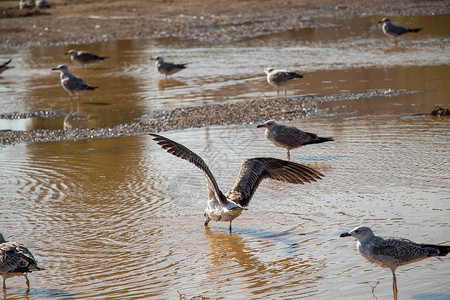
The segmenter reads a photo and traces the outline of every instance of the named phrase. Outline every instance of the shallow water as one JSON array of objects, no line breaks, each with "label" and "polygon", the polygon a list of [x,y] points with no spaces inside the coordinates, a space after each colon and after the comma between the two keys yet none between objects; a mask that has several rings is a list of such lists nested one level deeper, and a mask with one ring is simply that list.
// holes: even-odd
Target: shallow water
[{"label": "shallow water", "polygon": [[[382,89],[405,89],[419,92],[390,98],[377,98],[323,103],[319,105],[322,117],[285,122],[304,130],[335,138],[335,142],[313,145],[292,151],[292,159],[319,169],[327,177],[317,182],[300,186],[264,181],[257,190],[248,211],[233,222],[233,234],[228,234],[228,223],[211,223],[209,230],[203,227],[203,213],[206,203],[206,186],[203,174],[190,164],[168,154],[147,136],[67,142],[21,144],[0,148],[0,209],[3,219],[0,230],[7,238],[25,243],[46,270],[30,274],[31,292],[26,296],[23,278],[8,279],[4,299],[178,299],[178,291],[190,297],[200,295],[217,299],[372,299],[372,285],[381,280],[374,292],[379,299],[392,298],[390,271],[371,265],[357,254],[355,240],[339,238],[339,234],[361,224],[371,226],[378,235],[404,236],[418,242],[448,243],[449,212],[450,118],[411,115],[430,111],[437,105],[450,105],[449,26],[448,16],[429,17],[397,18],[405,25],[426,27],[423,33],[404,38],[396,49],[375,25],[376,18],[340,20],[310,20],[327,26],[250,39],[225,45],[196,44],[191,41],[127,41],[90,45],[82,47],[112,58],[89,69],[73,68],[73,72],[101,88],[82,97],[82,108],[92,116],[84,126],[111,126],[140,118],[150,111],[188,105],[201,105],[275,96],[276,92],[265,81],[263,69],[269,65],[304,71],[306,77],[290,86],[288,95],[319,95]],[[59,86],[59,76],[48,69],[69,60],[61,54],[73,46],[2,50],[1,57],[14,57],[15,69],[5,72],[0,80],[2,97],[1,112],[31,112],[52,108],[60,112],[62,117],[0,121],[2,129],[63,128],[64,116],[69,113],[68,94]],[[231,186],[241,160],[250,157],[267,156],[285,158],[285,151],[272,145],[264,136],[264,132],[253,124],[211,127],[161,133],[187,146],[205,158],[224,192]],[[397,270],[400,299],[446,299],[450,298],[448,258],[442,262],[432,258]],[[174,80],[164,81],[149,62],[149,56],[163,53],[171,60],[191,62],[190,67],[174,76]]]}]

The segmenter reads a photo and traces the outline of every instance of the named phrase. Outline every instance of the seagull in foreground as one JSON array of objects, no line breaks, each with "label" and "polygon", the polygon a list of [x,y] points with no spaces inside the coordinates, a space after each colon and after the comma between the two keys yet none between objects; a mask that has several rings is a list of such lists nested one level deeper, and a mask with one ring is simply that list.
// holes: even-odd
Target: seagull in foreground
[{"label": "seagull in foreground", "polygon": [[69,73],[68,66],[64,65],[60,65],[55,68],[52,68],[52,70],[61,72],[60,79],[61,77],[61,85],[70,95],[71,104],[72,106],[73,94],[76,94],[77,98],[77,104],[79,107],[79,92],[86,90],[94,90],[99,87],[94,87],[89,85],[80,78],[76,76]]},{"label": "seagull in foreground", "polygon": [[180,71],[183,69],[187,68],[188,63],[180,64],[176,64],[164,61],[163,57],[157,56],[159,57],[151,58],[151,60],[156,60],[155,67],[157,71],[161,74],[165,75],[166,80],[170,74],[171,75]]},{"label": "seagull in foreground", "polygon": [[[297,78],[303,78],[303,75],[297,73],[284,70],[275,70],[272,68],[267,68],[266,67],[265,72],[267,75],[267,82],[272,85],[277,87],[277,97],[279,97],[279,93],[280,87],[284,86],[285,85],[290,81]],[[286,88],[284,88],[285,100],[286,98]]]},{"label": "seagull in foreground", "polygon": [[266,138],[272,142],[276,146],[287,149],[287,160],[290,161],[290,150],[300,147],[304,145],[334,141],[334,139],[330,137],[319,137],[313,133],[305,132],[294,127],[277,124],[275,121],[271,120],[257,126],[257,128],[265,127],[266,129],[265,134]]},{"label": "seagull in foreground", "polygon": [[378,266],[391,269],[393,276],[393,288],[394,298],[397,299],[397,291],[398,293],[395,271],[398,267],[430,257],[439,256],[446,256],[450,251],[450,246],[426,244],[418,244],[407,239],[401,238],[386,238],[375,236],[372,230],[368,227],[357,227],[349,232],[343,233],[339,236],[342,237],[352,236],[357,239],[357,248],[360,254],[369,262]]},{"label": "seagull in foreground", "polygon": [[6,289],[6,279],[15,276],[19,276],[23,275],[25,277],[27,286],[27,293],[30,289],[30,285],[29,281],[27,277],[27,273],[34,271],[45,270],[42,268],[38,267],[37,263],[31,252],[22,244],[15,242],[10,241],[6,241],[0,232],[0,274],[3,280],[3,289]]},{"label": "seagull in foreground", "polygon": [[246,159],[242,161],[239,169],[238,174],[232,187],[228,193],[224,194],[220,190],[216,181],[210,170],[202,158],[184,146],[176,142],[162,136],[155,134],[150,134],[157,143],[170,154],[186,160],[190,162],[204,172],[207,181],[208,197],[208,205],[204,213],[206,220],[204,224],[206,227],[211,220],[218,221],[230,222],[229,230],[232,230],[231,224],[232,220],[239,216],[243,210],[246,210],[253,195],[261,181],[266,178],[278,181],[298,184],[302,184],[306,182],[310,183],[324,176],[323,174],[309,167],[297,163],[271,158],[256,158]]},{"label": "seagull in foreground", "polygon": [[83,68],[84,68],[86,64],[92,63],[98,61],[105,59],[109,57],[102,57],[86,51],[69,50],[64,54],[70,54],[71,56],[71,60],[74,62],[81,64]]},{"label": "seagull in foreground", "polygon": [[7,61],[0,64],[0,74],[8,69],[15,68],[12,66],[8,66],[8,65],[12,60],[12,58]]},{"label": "seagull in foreground", "polygon": [[392,24],[390,19],[388,18],[383,18],[382,20],[378,22],[383,24],[382,26],[382,30],[385,35],[394,39],[395,46],[397,46],[397,41],[396,37],[411,32],[418,32],[423,28],[408,28]]}]

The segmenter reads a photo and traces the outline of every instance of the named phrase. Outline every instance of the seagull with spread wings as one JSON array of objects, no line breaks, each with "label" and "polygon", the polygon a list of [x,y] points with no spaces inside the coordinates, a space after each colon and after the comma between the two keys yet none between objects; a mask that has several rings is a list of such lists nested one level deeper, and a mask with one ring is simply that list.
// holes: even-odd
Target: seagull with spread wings
[{"label": "seagull with spread wings", "polygon": [[150,134],[157,143],[169,153],[192,163],[204,173],[206,177],[208,189],[208,205],[204,213],[206,220],[204,224],[206,227],[211,220],[218,221],[230,222],[229,229],[231,233],[231,222],[236,218],[245,210],[258,186],[263,179],[270,179],[282,182],[301,184],[306,182],[311,183],[324,176],[323,174],[307,166],[296,163],[268,157],[246,159],[242,161],[237,176],[233,185],[229,192],[225,194],[221,192],[215,179],[209,168],[202,158],[184,146],[176,142],[162,136],[155,134]]}]

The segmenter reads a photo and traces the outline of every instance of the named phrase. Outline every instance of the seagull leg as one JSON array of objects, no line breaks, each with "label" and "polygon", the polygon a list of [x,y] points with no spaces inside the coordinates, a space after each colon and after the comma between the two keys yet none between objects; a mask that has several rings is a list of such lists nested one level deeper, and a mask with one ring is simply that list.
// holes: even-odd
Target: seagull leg
[{"label": "seagull leg", "polygon": [[277,87],[277,99],[279,96],[279,87]]},{"label": "seagull leg", "polygon": [[290,152],[288,148],[287,151],[287,160],[290,161]]},{"label": "seagull leg", "polygon": [[232,222],[233,221],[230,221],[229,230],[230,233],[232,233],[232,224],[231,226]]},{"label": "seagull leg", "polygon": [[395,273],[395,269],[390,269],[392,270],[393,278],[393,294],[394,300],[397,300],[398,295],[397,282]]},{"label": "seagull leg", "polygon": [[208,225],[211,220],[212,219],[208,217],[210,216],[205,215],[206,219],[204,223],[205,228],[207,225],[208,227]]},{"label": "seagull leg", "polygon": [[26,273],[25,272],[24,276],[26,280],[27,287],[27,291],[25,292],[29,293],[30,291],[30,283]]},{"label": "seagull leg", "polygon": [[288,90],[284,89],[284,95],[285,97],[283,98],[287,99],[287,91]]},{"label": "seagull leg", "polygon": [[3,282],[3,289],[6,290],[6,278],[2,276]]}]

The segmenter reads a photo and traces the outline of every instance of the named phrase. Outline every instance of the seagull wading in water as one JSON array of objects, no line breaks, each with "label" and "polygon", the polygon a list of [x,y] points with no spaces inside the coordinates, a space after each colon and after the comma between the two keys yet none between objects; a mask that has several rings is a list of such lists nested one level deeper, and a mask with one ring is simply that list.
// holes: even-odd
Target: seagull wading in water
[{"label": "seagull wading in water", "polygon": [[206,227],[211,220],[218,221],[230,222],[229,230],[232,231],[231,222],[245,210],[258,186],[262,180],[267,178],[278,181],[298,184],[302,184],[306,182],[310,183],[324,176],[319,172],[309,167],[297,163],[271,158],[255,158],[247,159],[242,161],[237,176],[233,185],[229,192],[225,194],[221,192],[215,179],[208,167],[202,158],[184,146],[165,137],[155,134],[150,134],[157,143],[169,153],[173,155],[188,161],[204,172],[207,181],[208,197],[208,205],[204,213],[206,220],[204,224]]},{"label": "seagull wading in water", "polygon": [[176,64],[164,61],[163,57],[157,56],[159,57],[151,58],[151,60],[156,60],[155,67],[158,72],[164,75],[167,80],[168,76],[178,72],[186,68],[188,63],[180,64]]},{"label": "seagull wading in water", "polygon": [[393,288],[394,298],[397,299],[397,294],[398,292],[395,272],[398,267],[411,263],[422,260],[429,257],[440,256],[446,256],[450,251],[450,246],[427,244],[419,244],[403,238],[387,238],[375,236],[372,230],[368,227],[357,227],[349,232],[343,233],[339,237],[344,237],[351,236],[357,239],[357,249],[362,256],[368,261],[373,264],[381,267],[388,268],[392,271],[393,277]]},{"label": "seagull wading in water", "polygon": [[316,134],[302,131],[294,127],[277,124],[275,121],[271,120],[257,126],[257,128],[265,127],[266,129],[265,134],[266,138],[272,142],[276,146],[287,149],[287,160],[290,161],[290,150],[300,147],[304,145],[334,141],[334,139],[330,137],[325,137],[327,138],[317,136]]},{"label": "seagull wading in water", "polygon": [[65,65],[60,65],[55,68],[52,68],[52,70],[60,72],[61,84],[64,89],[70,94],[71,105],[72,107],[73,94],[76,94],[77,98],[77,105],[79,110],[79,92],[87,90],[94,90],[99,87],[94,87],[89,85],[80,78],[74,75],[69,74],[69,68]]},{"label": "seagull wading in water", "polygon": [[27,288],[28,293],[30,289],[30,284],[28,279],[27,274],[33,271],[44,270],[43,268],[38,267],[37,263],[31,252],[22,244],[15,242],[10,241],[6,241],[0,232],[0,274],[3,280],[3,289],[6,289],[6,279],[15,276],[24,276],[26,280]]},{"label": "seagull wading in water", "polygon": [[[266,67],[265,72],[267,75],[267,82],[272,85],[277,87],[277,97],[279,97],[279,93],[280,87],[284,86],[290,81],[297,78],[303,78],[303,75],[297,73],[284,70],[276,70],[272,68],[267,68]],[[285,100],[286,98],[286,88],[284,88]]]},{"label": "seagull wading in water", "polygon": [[395,46],[397,46],[397,40],[396,38],[401,35],[411,32],[418,32],[423,28],[408,28],[392,24],[390,19],[388,18],[383,18],[382,20],[377,23],[383,23],[382,28],[382,30],[385,35],[394,39]]},{"label": "seagull wading in water", "polygon": [[89,64],[94,62],[103,60],[109,58],[107,57],[102,57],[86,51],[69,50],[64,54],[70,54],[71,56],[71,60],[74,62],[81,64],[83,68],[84,68],[86,64]]}]

